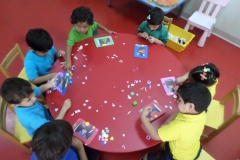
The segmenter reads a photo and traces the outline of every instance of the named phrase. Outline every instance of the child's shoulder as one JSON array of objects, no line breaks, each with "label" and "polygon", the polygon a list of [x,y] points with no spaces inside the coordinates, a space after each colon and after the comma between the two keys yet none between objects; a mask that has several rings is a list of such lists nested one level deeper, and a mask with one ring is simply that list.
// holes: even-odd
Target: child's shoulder
[{"label": "child's shoulder", "polygon": [[143,22],[139,25],[147,25],[149,23],[146,21],[141,21]]}]

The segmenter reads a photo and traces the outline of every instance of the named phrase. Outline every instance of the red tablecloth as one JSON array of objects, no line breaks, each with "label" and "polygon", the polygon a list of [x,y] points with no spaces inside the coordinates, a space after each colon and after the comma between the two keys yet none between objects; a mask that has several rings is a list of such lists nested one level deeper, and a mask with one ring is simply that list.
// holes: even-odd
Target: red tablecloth
[{"label": "red tablecloth", "polygon": [[[95,37],[89,38],[76,44],[73,48],[72,54],[76,55],[77,59],[72,57],[72,63],[78,68],[72,73],[73,84],[69,85],[65,96],[62,96],[57,90],[47,95],[47,99],[49,108],[52,115],[56,117],[65,99],[70,98],[72,102],[72,106],[63,118],[73,124],[79,117],[97,127],[99,131],[97,135],[89,145],[91,147],[98,150],[109,152],[130,152],[145,149],[155,145],[160,142],[146,139],[146,134],[141,123],[140,118],[139,110],[154,100],[157,100],[163,106],[168,105],[167,111],[163,116],[151,123],[157,128],[177,109],[177,104],[172,96],[167,96],[160,81],[160,78],[171,76],[180,76],[186,72],[182,65],[165,47],[155,44],[151,44],[146,40],[135,35],[118,33],[117,35],[111,35],[114,41],[114,45],[97,48],[94,42]],[[149,54],[147,59],[139,59],[133,57],[134,49],[134,44],[147,44]],[[101,133],[107,126],[110,131],[107,144],[102,146],[98,138]],[[54,72],[65,71],[60,66],[60,62],[58,59],[50,72]],[[136,80],[142,80],[138,83],[130,89],[127,87]],[[131,99],[127,99],[131,92],[136,93]],[[151,80],[151,90],[147,85],[147,80]],[[137,106],[132,106],[132,101],[138,101]],[[84,46],[82,50],[76,51],[80,45]],[[139,89],[146,86],[147,91]],[[81,113],[75,113],[79,109]],[[114,140],[110,140],[110,137],[114,137]],[[150,95],[151,99],[146,98]],[[118,62],[122,59],[122,63]],[[136,72],[132,71],[136,68]],[[107,101],[106,105],[103,101]],[[58,111],[54,110],[58,107]],[[161,84],[161,87],[156,85]],[[71,116],[72,112],[75,115]],[[135,96],[137,92],[139,95]],[[169,106],[173,107],[171,110]],[[100,37],[106,35],[100,35]]]}]

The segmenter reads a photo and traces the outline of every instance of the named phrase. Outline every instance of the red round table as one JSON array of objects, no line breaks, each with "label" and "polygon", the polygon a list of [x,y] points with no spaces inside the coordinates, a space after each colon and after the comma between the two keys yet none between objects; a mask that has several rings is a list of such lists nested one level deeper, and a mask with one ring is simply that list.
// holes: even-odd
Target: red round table
[{"label": "red round table", "polygon": [[[89,146],[95,149],[102,151],[119,153],[124,152],[130,152],[142,150],[156,145],[159,141],[149,140],[145,139],[147,135],[141,123],[140,118],[139,110],[156,99],[163,107],[166,105],[171,107],[166,108],[166,113],[151,123],[158,129],[164,121],[177,109],[177,104],[172,96],[167,96],[161,83],[160,78],[175,76],[175,77],[183,75],[185,71],[182,65],[165,47],[155,44],[151,44],[146,40],[135,35],[118,33],[117,35],[111,35],[114,41],[114,45],[97,48],[94,42],[95,37],[89,38],[76,44],[73,48],[72,53],[72,64],[76,66],[76,70],[74,71],[72,76],[73,84],[69,85],[65,94],[63,97],[57,90],[47,95],[47,101],[51,114],[56,117],[65,99],[71,98],[72,106],[63,118],[73,124],[79,117],[95,126],[100,130]],[[135,44],[148,44],[148,59],[133,58]],[[106,127],[110,130],[108,140],[106,144],[102,145],[98,137]],[[60,62],[58,59],[50,72],[56,72],[65,71],[60,66]],[[141,80],[141,82],[136,84],[129,90],[128,85],[134,84],[135,80]],[[131,92],[136,93],[131,99],[127,99]],[[151,80],[151,90],[147,85],[147,80]],[[138,101],[137,107],[132,105],[132,101]],[[81,50],[77,51],[80,45],[84,46]],[[142,87],[146,87],[147,90],[141,90]],[[75,110],[80,110],[80,113],[75,113]],[[114,140],[110,140],[110,137],[114,137]],[[105,35],[99,35],[98,37],[107,36]],[[58,111],[54,110],[59,107]],[[75,60],[74,56],[78,57]]]}]

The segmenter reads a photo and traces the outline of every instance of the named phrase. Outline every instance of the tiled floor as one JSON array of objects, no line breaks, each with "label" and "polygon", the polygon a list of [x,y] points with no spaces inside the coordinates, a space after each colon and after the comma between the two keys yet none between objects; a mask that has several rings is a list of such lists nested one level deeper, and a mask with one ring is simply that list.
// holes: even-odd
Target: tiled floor
[{"label": "tiled floor", "polygon": [[[113,6],[109,8],[107,5],[107,0],[74,0],[70,1],[66,0],[55,1],[43,0],[38,0],[32,1],[28,0],[14,1],[0,0],[0,36],[1,34],[0,43],[1,49],[0,62],[4,57],[16,43],[20,43],[25,53],[28,48],[25,42],[25,34],[30,28],[41,27],[46,29],[51,35],[54,41],[54,46],[59,49],[65,49],[67,36],[71,26],[69,18],[73,9],[82,5],[88,6],[92,9],[96,21],[115,31],[122,33],[136,34],[138,25],[146,18],[149,8],[133,0],[112,0]],[[239,71],[240,65],[239,61],[240,57],[240,48],[236,47],[221,39],[213,35],[208,39],[204,47],[200,48],[196,45],[202,33],[199,29],[195,29],[192,31],[196,36],[186,50],[180,54],[170,49],[168,50],[181,61],[186,70],[189,70],[197,65],[207,62],[213,62],[220,68],[221,75],[217,89],[216,99],[220,99],[239,83],[240,85],[240,76]],[[240,121],[239,119],[226,129],[219,135],[208,143],[204,143],[203,148],[214,157],[218,160],[233,160],[240,159],[240,142],[239,137],[240,131],[239,127]],[[1,159],[6,160],[13,160],[17,159],[22,160],[28,159],[31,157],[17,148],[0,136],[0,151]],[[121,154],[104,153],[101,155],[101,159],[115,160],[133,160],[138,159],[147,151],[140,151],[135,153]],[[22,63],[19,58],[18,62],[11,68],[13,75],[17,75],[22,67]],[[173,24],[182,27],[187,23],[184,19],[177,20],[175,15],[170,14],[168,16],[174,18]],[[228,107],[226,111],[228,115],[232,112]],[[4,79],[2,74],[0,78],[0,84]],[[10,119],[8,122],[13,123]],[[11,112],[8,116],[12,116]],[[103,33],[101,30],[99,34]]]}]

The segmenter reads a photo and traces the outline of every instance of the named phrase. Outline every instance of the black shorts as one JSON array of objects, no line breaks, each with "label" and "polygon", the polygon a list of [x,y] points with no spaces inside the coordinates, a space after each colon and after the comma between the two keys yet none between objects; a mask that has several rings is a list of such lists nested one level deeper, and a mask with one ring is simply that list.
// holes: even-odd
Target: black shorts
[{"label": "black shorts", "polygon": [[88,158],[88,160],[97,160],[99,156],[99,151],[96,150],[86,146],[84,146],[85,151]]},{"label": "black shorts", "polygon": [[147,160],[174,160],[173,157],[173,156],[170,150],[168,142],[166,142],[164,148],[164,150],[150,153],[148,153]]},{"label": "black shorts", "polygon": [[[174,160],[174,159],[169,147],[169,143],[167,142],[166,141],[164,148],[164,150],[155,152],[149,153],[147,157],[147,160]],[[201,145],[200,144],[200,148],[197,155],[194,159],[195,160],[199,157],[200,154],[202,149]]]}]

